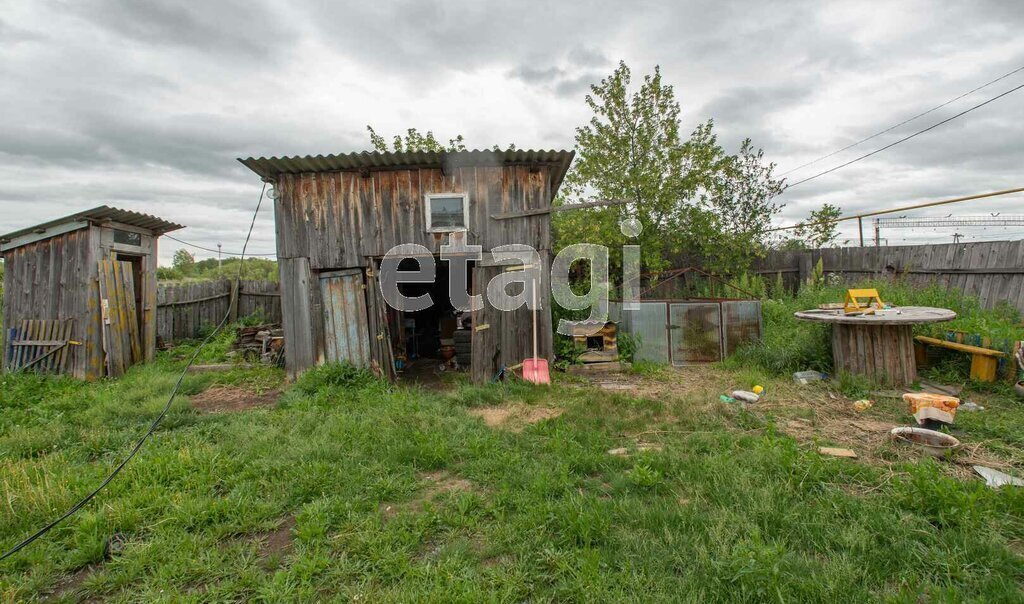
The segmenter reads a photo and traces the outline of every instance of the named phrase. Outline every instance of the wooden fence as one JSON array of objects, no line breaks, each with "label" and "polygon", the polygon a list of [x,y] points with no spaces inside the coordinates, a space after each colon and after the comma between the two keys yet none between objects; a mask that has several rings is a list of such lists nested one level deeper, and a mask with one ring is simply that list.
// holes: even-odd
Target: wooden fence
[{"label": "wooden fence", "polygon": [[794,251],[774,251],[754,265],[755,272],[771,277],[780,272],[786,287],[793,289],[806,279],[821,258],[825,273],[839,274],[848,281],[893,275],[901,276],[913,284],[924,286],[935,283],[978,297],[984,307],[989,308],[1004,300],[1024,313],[1024,240],[948,244],[939,244],[908,246],[855,247]]},{"label": "wooden fence", "polygon": [[217,325],[231,308],[233,317],[243,317],[259,313],[267,322],[276,323],[281,322],[281,303],[278,283],[269,281],[241,280],[237,294],[233,290],[233,281],[225,279],[209,281],[159,284],[157,294],[157,333],[158,345],[169,345],[177,341],[199,337],[204,329]]}]

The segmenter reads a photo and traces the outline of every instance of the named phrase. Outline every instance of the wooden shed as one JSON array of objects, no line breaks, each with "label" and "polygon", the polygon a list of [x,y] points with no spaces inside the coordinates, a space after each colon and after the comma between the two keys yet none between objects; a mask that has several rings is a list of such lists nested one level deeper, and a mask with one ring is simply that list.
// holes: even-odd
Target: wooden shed
[{"label": "wooden shed", "polygon": [[[486,151],[371,153],[238,160],[276,187],[275,215],[287,368],[292,377],[313,366],[327,361],[346,361],[390,377],[395,375],[395,360],[442,359],[439,350],[455,328],[471,331],[471,370],[474,381],[485,382],[502,368],[522,361],[532,350],[530,309],[503,312],[487,303],[479,310],[459,315],[447,296],[448,265],[438,257],[442,246],[456,239],[484,248],[482,259],[472,261],[465,292],[483,294],[490,279],[510,267],[495,262],[489,251],[504,244],[526,244],[539,251],[541,260],[539,331],[540,356],[552,357],[551,315],[548,301],[551,249],[550,214],[553,200],[573,158],[573,151]],[[431,294],[432,307],[413,313],[395,311],[384,303],[379,277],[380,258],[398,244],[419,244],[434,256],[437,275],[434,284],[407,284],[408,295]]]},{"label": "wooden shed", "polygon": [[146,214],[102,206],[0,236],[0,249],[4,262],[2,353],[4,370],[31,369],[66,374],[87,380],[120,375],[131,365],[154,358],[156,335],[156,294],[157,240],[160,235],[184,227]]}]

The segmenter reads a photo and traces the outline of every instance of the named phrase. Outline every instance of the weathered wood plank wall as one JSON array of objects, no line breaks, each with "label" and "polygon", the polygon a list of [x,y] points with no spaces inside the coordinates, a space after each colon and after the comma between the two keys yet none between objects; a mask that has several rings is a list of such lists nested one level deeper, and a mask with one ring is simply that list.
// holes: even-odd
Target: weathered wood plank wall
[{"label": "weathered wood plank wall", "polygon": [[482,245],[485,251],[504,244],[528,244],[539,250],[551,250],[550,216],[542,215],[503,220],[493,220],[490,214],[542,209],[550,206],[552,170],[544,165],[532,171],[529,166],[478,166],[453,168],[447,177],[440,169],[420,169],[376,171],[364,176],[357,172],[331,172],[280,176],[278,185],[283,195],[275,206],[279,258],[308,258],[312,270],[322,270],[365,267],[365,257],[381,256],[397,244],[410,243],[423,245],[433,253],[439,253],[444,238],[426,231],[423,196],[427,193],[470,193],[468,244]]},{"label": "weathered wood plank wall", "polygon": [[[347,171],[279,175],[277,186],[281,194],[275,205],[278,256],[283,289],[282,306],[284,331],[288,344],[287,367],[291,377],[325,359],[323,307],[317,276],[321,271],[366,267],[367,258],[380,257],[399,244],[420,244],[436,255],[447,237],[426,231],[424,195],[428,193],[469,193],[467,245],[481,245],[485,253],[500,245],[525,244],[539,251],[543,259],[550,260],[551,246],[550,214],[543,214],[496,220],[491,215],[546,209],[551,206],[557,167],[544,163],[532,165],[454,166],[444,172],[439,168],[388,169],[367,172]],[[529,314],[515,313],[515,318],[508,321],[509,333],[505,335],[503,355],[520,357],[529,343]],[[550,309],[539,313],[540,356],[550,359],[552,353]],[[549,289],[546,278],[539,298],[547,301]],[[367,285],[379,288],[379,281],[374,279]]]},{"label": "weathered wood plank wall", "polygon": [[940,244],[909,246],[853,247],[798,251],[783,251],[773,252],[755,264],[755,271],[770,278],[781,272],[786,288],[795,289],[821,258],[826,273],[836,273],[849,282],[891,274],[899,275],[914,285],[925,286],[933,283],[977,297],[985,308],[990,308],[1004,300],[1024,313],[1024,240],[948,244]]},{"label": "weathered wood plank wall", "polygon": [[[157,339],[163,346],[170,345],[178,341],[199,337],[204,330],[217,325],[228,311],[231,300],[231,281],[227,279],[196,282],[160,284],[157,289]],[[238,317],[244,317],[259,313],[267,322],[276,323],[281,322],[281,303],[278,283],[269,281],[241,280],[238,299]]]},{"label": "weathered wood plank wall", "polygon": [[2,350],[6,350],[8,330],[26,320],[73,320],[71,339],[83,342],[83,346],[76,346],[71,349],[66,364],[67,373],[79,378],[99,378],[100,367],[92,367],[90,361],[93,356],[102,355],[101,336],[97,329],[98,317],[94,322],[91,314],[97,305],[98,293],[95,277],[97,268],[94,249],[91,245],[90,234],[93,229],[83,228],[4,252],[5,266],[4,285]]}]

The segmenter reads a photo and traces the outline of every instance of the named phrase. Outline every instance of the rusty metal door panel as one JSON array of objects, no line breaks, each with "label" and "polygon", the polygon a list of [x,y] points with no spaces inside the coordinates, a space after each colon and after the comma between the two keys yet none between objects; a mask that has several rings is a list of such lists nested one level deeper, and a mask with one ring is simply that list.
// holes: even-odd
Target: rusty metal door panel
[{"label": "rusty metal door panel", "polygon": [[722,330],[724,337],[724,355],[728,356],[734,353],[736,349],[742,345],[753,342],[760,341],[762,329],[761,301],[722,301]]},{"label": "rusty metal door panel", "polygon": [[640,361],[650,361],[656,363],[669,364],[669,337],[667,329],[667,304],[662,302],[640,302],[639,309],[622,312],[623,319],[626,324],[626,331],[638,339],[638,344],[634,359]]},{"label": "rusty metal door panel", "polygon": [[363,273],[361,268],[321,273],[319,279],[324,311],[324,334],[325,352],[328,362],[347,362],[357,367],[370,368],[369,332]]},{"label": "rusty metal door panel", "polygon": [[720,361],[722,356],[721,308],[718,302],[694,302],[692,303],[674,303],[669,305],[669,327],[671,346],[671,361],[674,366]]}]

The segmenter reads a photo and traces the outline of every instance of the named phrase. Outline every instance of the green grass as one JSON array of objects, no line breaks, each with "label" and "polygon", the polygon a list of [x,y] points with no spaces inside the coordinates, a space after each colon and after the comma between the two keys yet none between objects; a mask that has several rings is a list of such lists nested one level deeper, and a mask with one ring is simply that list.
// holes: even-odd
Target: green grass
[{"label": "green grass", "polygon": [[[541,388],[515,383],[459,387],[442,393],[390,385],[345,367],[327,367],[307,375],[286,390],[277,407],[230,414],[197,414],[182,396],[140,456],[92,504],[34,545],[0,565],[0,599],[14,602],[42,597],[63,578],[90,564],[96,565],[73,596],[109,598],[118,601],[310,601],[320,599],[375,601],[907,601],[1020,601],[1023,578],[1024,489],[989,490],[979,481],[956,481],[936,461],[900,464],[896,473],[868,464],[825,458],[774,429],[773,419],[723,406],[716,412],[697,411],[706,402],[689,397],[653,400],[570,385]],[[160,408],[181,364],[166,354],[158,363],[132,369],[124,379],[93,384],[25,376],[5,376],[0,391],[0,547],[7,548],[58,513],[101,480]],[[490,429],[467,412],[476,406],[557,405],[567,412],[518,432]],[[268,390],[284,379],[277,370],[238,370],[225,375],[201,374],[186,378],[185,395],[197,393],[217,382]],[[1024,414],[1007,402],[1003,411],[973,415],[971,429],[1016,448],[1024,445],[1006,438],[1024,421]],[[264,560],[254,538],[294,517],[293,548]],[[605,451],[634,442],[622,436],[653,429],[665,449],[616,458]],[[468,481],[473,487],[426,498],[431,471]],[[762,381],[770,393],[787,383],[754,366],[735,373],[734,383]],[[128,538],[124,551],[104,561],[103,540],[115,532]],[[673,376],[640,365],[636,370],[664,382]],[[399,511],[390,518],[380,507],[387,502]]]}]

